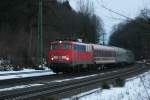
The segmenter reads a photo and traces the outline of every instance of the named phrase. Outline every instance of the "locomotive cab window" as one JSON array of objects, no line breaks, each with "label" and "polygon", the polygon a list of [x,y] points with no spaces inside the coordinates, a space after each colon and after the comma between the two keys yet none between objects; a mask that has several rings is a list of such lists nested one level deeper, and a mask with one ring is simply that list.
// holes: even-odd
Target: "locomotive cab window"
[{"label": "locomotive cab window", "polygon": [[67,43],[64,43],[63,45],[63,49],[67,50],[71,50],[72,49],[72,45]]},{"label": "locomotive cab window", "polygon": [[68,43],[60,43],[62,44],[58,43],[53,43],[55,44],[51,44],[50,49],[51,50],[62,49],[67,50],[71,50],[72,49],[72,45]]},{"label": "locomotive cab window", "polygon": [[51,50],[55,50],[60,48],[60,45],[55,43],[56,44],[51,44],[50,49]]}]

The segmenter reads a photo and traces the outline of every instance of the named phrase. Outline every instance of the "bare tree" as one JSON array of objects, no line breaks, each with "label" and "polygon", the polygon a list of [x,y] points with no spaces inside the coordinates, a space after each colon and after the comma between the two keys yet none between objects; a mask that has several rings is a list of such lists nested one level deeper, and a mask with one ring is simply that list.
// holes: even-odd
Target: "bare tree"
[{"label": "bare tree", "polygon": [[80,0],[78,4],[79,6],[79,12],[84,14],[87,15],[93,15],[94,13],[94,9],[93,2],[89,0]]}]

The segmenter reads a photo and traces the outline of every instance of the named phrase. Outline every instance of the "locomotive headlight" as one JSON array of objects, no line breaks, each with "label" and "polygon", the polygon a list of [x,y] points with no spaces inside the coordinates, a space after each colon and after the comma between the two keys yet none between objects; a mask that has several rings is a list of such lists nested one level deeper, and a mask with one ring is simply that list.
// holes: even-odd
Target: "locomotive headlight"
[{"label": "locomotive headlight", "polygon": [[51,60],[54,60],[53,56],[52,58],[51,56]]},{"label": "locomotive headlight", "polygon": [[66,57],[66,60],[69,60],[69,57]]},{"label": "locomotive headlight", "polygon": [[71,59],[67,56],[62,56],[62,59],[67,60],[67,61]]},{"label": "locomotive headlight", "polygon": [[50,60],[51,58],[52,62],[54,60],[54,56],[51,56]]}]

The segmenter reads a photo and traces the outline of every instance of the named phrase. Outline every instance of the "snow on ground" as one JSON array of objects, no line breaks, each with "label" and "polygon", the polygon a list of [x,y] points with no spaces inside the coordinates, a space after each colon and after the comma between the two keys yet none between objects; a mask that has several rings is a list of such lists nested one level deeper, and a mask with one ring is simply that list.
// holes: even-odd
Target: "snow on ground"
[{"label": "snow on ground", "polygon": [[[0,80],[10,79],[17,78],[19,78],[32,77],[39,76],[49,75],[56,74],[49,69],[43,70],[26,69],[24,69],[20,71],[0,71]],[[23,73],[25,72],[30,72],[28,73]]]},{"label": "snow on ground", "polygon": [[32,69],[22,69],[24,70],[16,71],[0,71],[0,75],[1,74],[14,73],[27,72],[31,72],[36,70]]},{"label": "snow on ground", "polygon": [[12,79],[17,78],[21,78],[32,77],[39,76],[50,75],[55,74],[51,71],[47,72],[40,71],[42,72],[35,73],[25,74],[11,75],[0,76],[0,80]]},{"label": "snow on ground", "polygon": [[[14,73],[27,72],[38,71],[34,69],[31,69],[23,68],[23,70],[15,71],[0,71],[0,74],[10,73]],[[49,69],[45,67],[44,70],[51,70]],[[39,71],[40,71],[40,70],[39,69]]]},{"label": "snow on ground", "polygon": [[0,92],[5,91],[7,91],[19,89],[31,87],[45,85],[43,84],[30,84],[26,85],[23,85],[17,86],[6,88],[0,89]]},{"label": "snow on ground", "polygon": [[113,87],[109,89],[100,89],[102,88],[94,89],[93,90],[83,93],[79,94],[70,98],[65,98],[61,100],[149,100],[150,94],[150,70],[149,72],[145,72],[145,73],[129,79],[127,79],[124,87]]}]

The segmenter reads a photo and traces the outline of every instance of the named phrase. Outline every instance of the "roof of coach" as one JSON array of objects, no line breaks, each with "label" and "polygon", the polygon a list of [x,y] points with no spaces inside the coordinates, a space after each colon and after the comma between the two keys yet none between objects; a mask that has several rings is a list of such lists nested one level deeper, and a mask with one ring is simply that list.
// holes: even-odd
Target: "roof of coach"
[{"label": "roof of coach", "polygon": [[123,52],[131,51],[129,50],[127,50],[119,47],[111,46],[106,46],[98,44],[90,44],[81,42],[73,41],[51,41],[53,42],[49,42],[53,44],[54,43],[69,43],[81,45],[92,45],[94,49],[96,49],[101,50],[99,49],[111,50]]},{"label": "roof of coach", "polygon": [[93,44],[91,45],[95,48],[93,49],[98,49],[98,50],[102,49],[109,50],[115,50],[115,48],[110,46],[106,46],[97,44]]},{"label": "roof of coach", "polygon": [[121,51],[125,52],[126,51],[131,51],[123,48],[118,47],[114,47],[117,51]]},{"label": "roof of coach", "polygon": [[88,43],[78,42],[73,41],[72,43],[74,44],[81,45],[90,45]]}]

